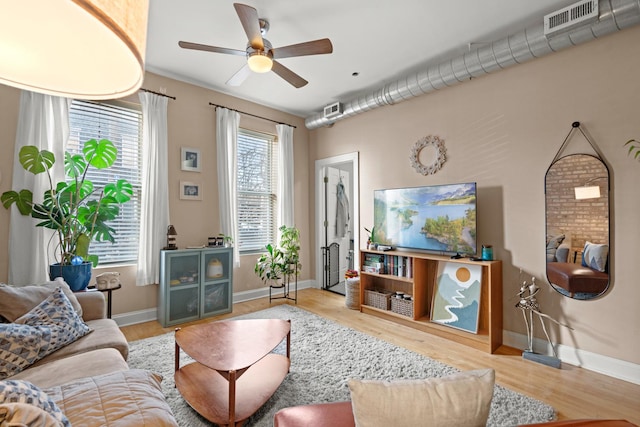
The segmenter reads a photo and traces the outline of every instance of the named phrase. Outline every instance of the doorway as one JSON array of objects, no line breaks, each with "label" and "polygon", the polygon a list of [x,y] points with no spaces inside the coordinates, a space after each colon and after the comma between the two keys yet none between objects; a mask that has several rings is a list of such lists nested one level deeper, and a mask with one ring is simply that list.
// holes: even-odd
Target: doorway
[{"label": "doorway", "polygon": [[316,219],[316,281],[321,285],[322,289],[345,295],[345,273],[348,268],[359,269],[359,253],[358,249],[359,235],[359,185],[358,152],[337,156],[315,161]]}]

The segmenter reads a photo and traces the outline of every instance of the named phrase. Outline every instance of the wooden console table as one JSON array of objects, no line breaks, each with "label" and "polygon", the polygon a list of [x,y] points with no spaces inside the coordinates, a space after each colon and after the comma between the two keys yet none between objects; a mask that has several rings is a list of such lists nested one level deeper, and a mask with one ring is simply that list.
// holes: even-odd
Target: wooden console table
[{"label": "wooden console table", "polygon": [[[290,320],[270,319],[252,319],[248,320],[228,320],[196,325],[175,329],[175,384],[183,397],[191,407],[208,420],[219,425],[240,426],[271,397],[289,372],[290,360],[290,336],[291,324]],[[180,348],[196,361],[180,367]],[[286,356],[270,352],[286,338]]]}]

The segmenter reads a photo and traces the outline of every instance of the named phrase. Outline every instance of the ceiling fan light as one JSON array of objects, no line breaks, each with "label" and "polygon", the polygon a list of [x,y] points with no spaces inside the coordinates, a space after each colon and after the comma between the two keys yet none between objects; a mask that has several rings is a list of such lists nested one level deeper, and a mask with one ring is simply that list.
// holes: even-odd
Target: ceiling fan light
[{"label": "ceiling fan light", "polygon": [[273,62],[271,58],[264,52],[260,51],[256,51],[251,53],[247,59],[249,67],[251,70],[257,73],[264,73],[269,72],[272,68]]},{"label": "ceiling fan light", "polygon": [[82,99],[110,99],[123,97],[137,91],[143,82],[148,12],[148,0],[54,0],[44,1],[22,0],[3,3],[3,12],[0,18],[0,83],[32,91],[58,96]]}]

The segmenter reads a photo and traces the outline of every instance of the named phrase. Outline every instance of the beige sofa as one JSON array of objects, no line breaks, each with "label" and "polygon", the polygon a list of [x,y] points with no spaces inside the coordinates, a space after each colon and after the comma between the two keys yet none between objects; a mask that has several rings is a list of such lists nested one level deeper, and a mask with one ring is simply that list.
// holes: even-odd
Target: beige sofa
[{"label": "beige sofa", "polygon": [[[114,320],[106,318],[105,298],[102,292],[94,291],[73,293],[72,303],[92,332],[52,353],[20,372],[6,379],[28,381],[41,389],[56,403],[73,426],[107,426],[111,427],[138,426],[178,426],[164,398],[160,386],[161,377],[149,371],[129,368],[126,361],[128,354],[128,343]],[[23,299],[33,299],[33,295],[24,296],[34,289],[4,286],[0,287],[0,315],[12,323],[15,317],[25,306]],[[26,302],[26,307],[33,303]]]}]

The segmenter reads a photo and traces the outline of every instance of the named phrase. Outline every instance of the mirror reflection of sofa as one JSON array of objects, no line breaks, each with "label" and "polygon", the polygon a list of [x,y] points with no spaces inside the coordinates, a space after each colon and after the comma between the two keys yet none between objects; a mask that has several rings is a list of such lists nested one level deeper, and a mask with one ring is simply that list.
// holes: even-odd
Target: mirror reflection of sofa
[{"label": "mirror reflection of sofa", "polygon": [[575,262],[571,256],[571,244],[564,234],[552,236],[547,239],[547,278],[552,285],[563,293],[568,293],[572,298],[578,294],[593,294],[597,295],[605,291],[609,283],[608,264],[608,244],[597,244],[587,241],[582,252],[582,259]]}]

